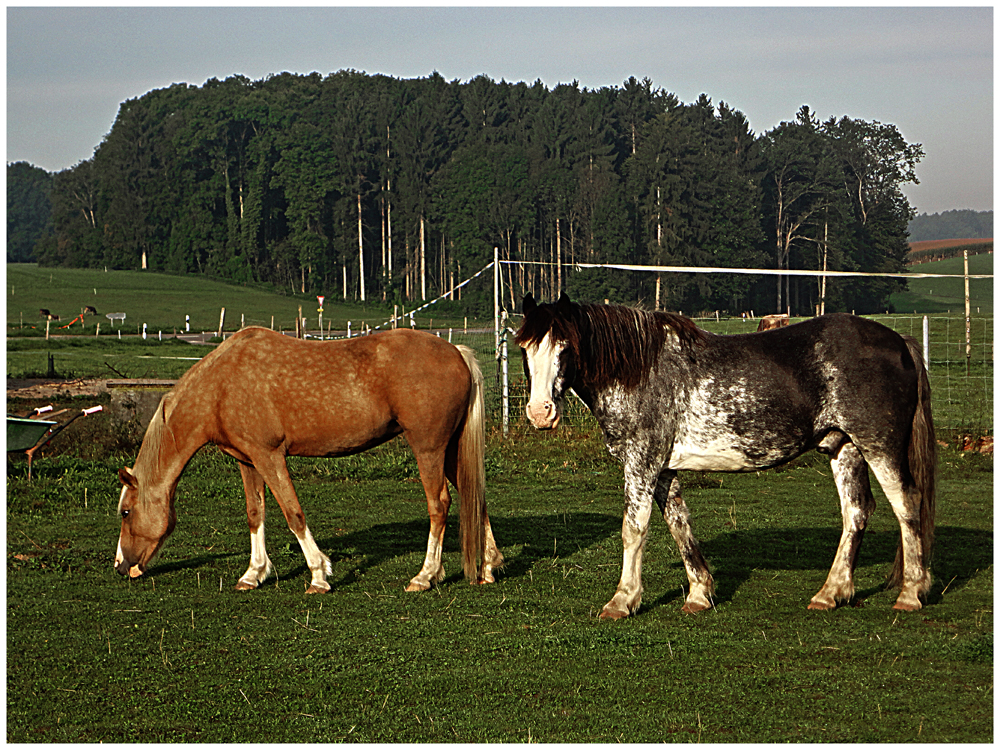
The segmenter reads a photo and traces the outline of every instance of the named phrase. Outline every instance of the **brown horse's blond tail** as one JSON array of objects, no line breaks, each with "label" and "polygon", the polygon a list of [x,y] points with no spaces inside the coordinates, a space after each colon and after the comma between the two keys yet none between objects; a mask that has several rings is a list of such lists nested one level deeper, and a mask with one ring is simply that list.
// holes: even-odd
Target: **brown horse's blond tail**
[{"label": "brown horse's blond tail", "polygon": [[[924,568],[929,569],[934,539],[936,490],[937,448],[931,408],[931,394],[928,375],[918,342],[910,337],[904,337],[917,370],[917,401],[908,450],[908,461],[915,488],[920,494],[920,534]],[[889,587],[901,585],[903,581],[903,565],[902,542],[900,544],[889,580]]]},{"label": "brown horse's blond tail", "polygon": [[480,580],[485,567],[486,545],[485,523],[487,516],[485,498],[485,430],[484,379],[473,351],[469,347],[457,346],[471,374],[472,384],[466,418],[459,434],[456,473],[459,493],[461,497],[460,512],[460,532],[464,575],[474,584]]}]

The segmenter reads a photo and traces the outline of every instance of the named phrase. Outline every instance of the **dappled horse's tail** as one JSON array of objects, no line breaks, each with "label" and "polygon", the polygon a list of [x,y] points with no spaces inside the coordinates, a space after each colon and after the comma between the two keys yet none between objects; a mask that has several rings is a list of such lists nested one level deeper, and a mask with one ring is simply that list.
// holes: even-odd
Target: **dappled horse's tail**
[{"label": "dappled horse's tail", "polygon": [[487,514],[485,500],[485,429],[484,380],[473,350],[464,346],[457,346],[471,374],[472,386],[466,416],[459,435],[456,472],[457,476],[457,488],[461,497],[460,510],[460,532],[464,574],[473,584],[479,581],[486,564],[486,524]]},{"label": "dappled horse's tail", "polygon": [[[937,450],[931,407],[931,395],[928,375],[918,342],[913,337],[904,337],[917,371],[918,381],[917,387],[918,397],[908,449],[908,460],[915,490],[920,493],[920,534],[924,569],[929,569],[934,538]],[[900,542],[888,585],[893,588],[903,583],[903,550]]]}]

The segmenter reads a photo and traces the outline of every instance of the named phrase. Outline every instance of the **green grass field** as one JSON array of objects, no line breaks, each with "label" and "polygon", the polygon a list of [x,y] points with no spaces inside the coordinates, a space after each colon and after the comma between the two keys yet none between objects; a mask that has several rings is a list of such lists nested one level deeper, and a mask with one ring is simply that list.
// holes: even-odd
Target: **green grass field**
[{"label": "green grass field", "polygon": [[[8,336],[29,333],[31,329],[45,333],[45,321],[39,317],[39,309],[45,308],[62,319],[50,324],[50,333],[93,335],[99,322],[102,336],[121,329],[127,334],[135,335],[146,323],[148,335],[181,331],[189,324],[191,331],[218,331],[221,309],[225,308],[225,331],[235,331],[244,325],[273,326],[277,330],[295,330],[295,321],[300,305],[310,331],[318,328],[318,299],[311,295],[293,295],[213,281],[199,276],[178,276],[137,271],[104,271],[91,269],[41,268],[34,264],[6,264],[6,319]],[[377,302],[357,303],[329,295],[324,301],[323,326],[344,331],[349,320],[355,333],[365,324],[373,327],[385,324],[393,314],[393,306]],[[435,312],[427,312],[416,319],[420,328],[432,325],[463,326],[464,320],[457,316],[445,317],[443,312],[437,324],[432,323]],[[61,329],[89,305],[97,308],[98,316],[86,317],[84,327],[78,323],[68,329]],[[124,324],[114,323],[104,316],[117,312],[126,313]]]},{"label": "green grass field", "polygon": [[[275,504],[269,500],[268,550],[279,575],[252,593],[232,590],[250,558],[242,487],[237,465],[210,446],[196,455],[177,488],[178,528],[143,580],[122,580],[111,568],[118,535],[118,468],[134,462],[138,438],[102,418],[79,420],[41,453],[28,483],[24,456],[10,456],[7,475],[7,741],[16,743],[105,742],[993,742],[993,457],[941,447],[934,588],[927,607],[913,614],[892,611],[895,594],[882,588],[898,541],[898,527],[882,492],[858,559],[856,600],[832,613],[808,612],[806,606],[825,578],[840,534],[839,504],[828,463],[815,454],[763,474],[692,474],[682,477],[695,531],[717,582],[716,609],[693,616],[681,614],[686,576],[665,523],[654,519],[644,562],[644,603],[637,616],[616,623],[595,617],[615,589],[621,566],[622,470],[607,455],[592,417],[576,409],[552,435],[529,430],[516,406],[510,439],[502,439],[493,420],[487,455],[487,495],[494,531],[508,563],[492,586],[471,587],[460,578],[456,508],[445,540],[445,583],[430,592],[409,595],[402,590],[423,559],[429,520],[414,461],[401,440],[349,459],[292,459],[289,464],[313,534],[335,565],[330,594],[305,597],[309,571]],[[60,375],[113,377],[179,377],[205,349],[188,343],[107,339],[103,334],[48,341],[36,335],[8,338],[8,376],[44,374],[50,354]],[[958,316],[932,316],[932,377],[937,421],[964,407],[964,355],[949,332]],[[178,279],[137,274],[122,289],[171,326],[185,306],[171,307]],[[232,321],[229,287],[192,287],[212,330],[224,303]],[[22,331],[11,301],[31,287],[8,269],[8,334]],[[491,333],[474,345],[493,385]],[[992,395],[992,354],[974,386]],[[909,334],[920,318],[882,320]],[[74,271],[54,270],[52,284],[65,290]],[[70,399],[56,407],[108,403],[103,397]],[[984,320],[975,339],[992,342],[992,319]],[[34,296],[24,310],[61,309]],[[7,408],[21,412],[43,403],[18,400]],[[993,432],[989,404],[976,424]],[[273,311],[299,302],[273,294]],[[725,333],[743,321],[704,324]],[[78,277],[83,296],[93,276]],[[66,301],[70,313],[89,301]]]},{"label": "green grass field", "polygon": [[829,465],[815,455],[762,475],[687,475],[685,497],[717,583],[716,609],[692,617],[680,613],[686,578],[666,525],[654,519],[644,567],[645,600],[637,616],[615,623],[595,618],[617,583],[621,561],[621,469],[608,458],[591,423],[549,435],[526,432],[509,441],[492,440],[488,452],[488,498],[495,535],[508,563],[493,586],[471,587],[459,576],[455,509],[445,544],[446,582],[430,592],[409,595],[402,590],[422,561],[428,521],[414,462],[400,442],[348,459],[299,459],[290,464],[313,534],[335,564],[330,594],[307,597],[308,573],[297,544],[271,503],[268,546],[279,575],[251,593],[232,590],[250,555],[237,466],[210,447],[196,456],[178,487],[178,527],[144,579],[122,580],[110,566],[118,533],[116,468],[132,459],[114,452],[84,460],[69,453],[37,463],[29,485],[22,460],[7,468],[7,739],[11,742],[788,742],[989,742],[993,740],[992,463],[984,456],[943,451],[935,565],[936,583],[928,607],[907,615],[891,609],[895,594],[882,588],[899,534],[883,496],[861,549],[855,602],[830,613],[807,612],[806,604],[824,580],[839,536],[839,510]]},{"label": "green grass field", "polygon": [[[899,313],[964,313],[964,279],[913,279],[908,282],[908,291],[892,295],[891,302]],[[993,315],[993,279],[970,279],[970,304],[972,314]],[[962,276],[964,269],[963,260],[960,256],[939,261],[910,266],[909,271],[916,273],[936,273]],[[993,274],[993,253],[985,253],[969,257],[969,273],[975,275]]]}]

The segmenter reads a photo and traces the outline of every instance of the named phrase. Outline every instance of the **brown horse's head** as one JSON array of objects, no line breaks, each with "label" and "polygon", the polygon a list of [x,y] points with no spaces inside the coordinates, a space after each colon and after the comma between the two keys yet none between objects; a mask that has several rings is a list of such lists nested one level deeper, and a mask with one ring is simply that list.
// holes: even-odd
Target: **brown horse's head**
[{"label": "brown horse's head", "polygon": [[114,566],[118,573],[135,578],[143,574],[147,566],[159,551],[175,526],[176,518],[173,503],[173,491],[169,488],[148,486],[127,467],[118,471],[123,487],[118,510],[122,525]]}]

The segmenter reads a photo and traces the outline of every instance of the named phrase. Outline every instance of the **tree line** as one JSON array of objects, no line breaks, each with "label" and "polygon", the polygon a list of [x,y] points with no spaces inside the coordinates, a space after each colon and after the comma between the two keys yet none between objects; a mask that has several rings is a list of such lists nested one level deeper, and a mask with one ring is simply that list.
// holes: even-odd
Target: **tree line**
[{"label": "tree line", "polygon": [[[92,157],[42,180],[30,164],[8,165],[8,185],[14,169],[17,196],[47,189],[51,215],[31,251],[39,264],[195,273],[304,294],[409,303],[445,294],[500,253],[510,291],[552,298],[562,291],[582,300],[608,299],[692,312],[705,309],[812,312],[823,294],[827,310],[882,311],[901,283],[894,280],[829,280],[825,288],[814,278],[709,274],[631,274],[623,271],[573,272],[577,262],[900,272],[906,252],[907,225],[914,215],[900,187],[914,181],[923,148],[906,142],[894,126],[843,117],[822,122],[804,105],[793,119],[757,136],[742,112],[704,96],[687,105],[646,78],[606,88],[498,82],[483,75],[461,84],[438,75],[406,80],[346,70],[324,76],[283,73],[255,81],[241,76],[155,90],[121,104],[116,120]],[[473,308],[492,301],[492,290],[463,289],[462,303]],[[11,192],[8,196],[8,259],[25,257],[24,242],[11,248]]]},{"label": "tree line", "polygon": [[909,224],[910,242],[956,239],[985,239],[993,237],[993,211],[976,211],[968,209],[960,209],[931,214],[923,213],[916,216]]}]

